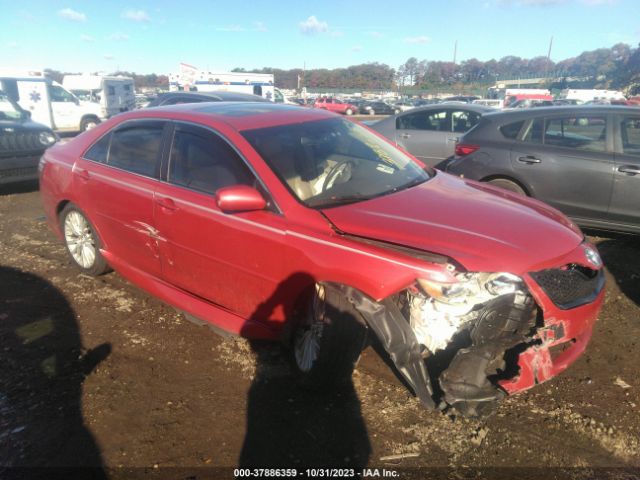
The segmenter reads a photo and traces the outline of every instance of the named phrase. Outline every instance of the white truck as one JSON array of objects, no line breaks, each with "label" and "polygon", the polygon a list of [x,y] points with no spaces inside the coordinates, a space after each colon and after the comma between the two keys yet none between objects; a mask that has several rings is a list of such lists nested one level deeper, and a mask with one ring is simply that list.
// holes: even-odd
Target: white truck
[{"label": "white truck", "polygon": [[245,93],[256,95],[277,103],[291,103],[274,85],[274,75],[257,73],[241,72],[205,72],[182,62],[179,66],[179,73],[169,74],[169,83],[170,91],[199,91],[203,92],[226,91]]},{"label": "white truck", "polygon": [[39,72],[30,72],[26,74],[4,74],[0,71],[0,89],[25,110],[30,112],[32,120],[46,125],[56,131],[85,131],[97,125],[102,119],[106,118],[100,105],[92,102],[81,101],[74,95],[56,82]]},{"label": "white truck", "polygon": [[129,77],[83,74],[76,74],[72,75],[65,75],[63,79],[62,86],[71,92],[81,100],[97,103],[101,106],[103,117],[108,118],[122,112],[135,109],[135,89],[133,79]]},{"label": "white truck", "polygon": [[583,103],[594,100],[618,100],[623,101],[627,99],[622,92],[618,91],[599,89],[566,89],[561,91],[558,97],[560,99],[577,100]]}]

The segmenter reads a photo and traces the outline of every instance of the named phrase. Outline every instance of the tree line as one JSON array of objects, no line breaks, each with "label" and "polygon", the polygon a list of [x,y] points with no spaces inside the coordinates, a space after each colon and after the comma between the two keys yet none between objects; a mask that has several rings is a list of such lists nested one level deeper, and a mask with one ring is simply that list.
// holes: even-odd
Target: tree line
[{"label": "tree line", "polygon": [[[618,43],[612,47],[586,51],[577,56],[560,61],[556,63],[544,56],[527,59],[512,55],[496,60],[483,61],[473,58],[459,62],[420,60],[413,56],[395,69],[386,64],[377,62],[332,69],[281,69],[270,67],[255,69],[234,68],[234,72],[268,73],[274,75],[276,87],[287,89],[296,89],[304,86],[315,89],[390,90],[418,90],[449,89],[462,90],[473,85],[495,84],[502,79],[529,78],[546,78],[555,79],[546,85],[552,88],[603,88],[625,90],[629,94],[640,94],[640,45],[634,48],[624,43]],[[145,74],[118,71],[111,74],[133,77],[136,88],[169,88],[167,75]],[[47,70],[54,80],[61,81],[63,73],[55,70]]]}]

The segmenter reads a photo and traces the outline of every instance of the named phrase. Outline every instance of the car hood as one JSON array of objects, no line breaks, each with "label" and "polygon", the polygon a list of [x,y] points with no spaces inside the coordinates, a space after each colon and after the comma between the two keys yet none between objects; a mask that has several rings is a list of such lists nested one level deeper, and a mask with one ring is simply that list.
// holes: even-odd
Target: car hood
[{"label": "car hood", "polygon": [[514,194],[489,185],[457,178],[438,171],[434,178],[416,187],[362,202],[324,209],[323,213],[339,230],[345,233],[445,255],[461,264],[469,271],[508,272],[520,275],[529,271],[534,271],[571,252],[584,240],[579,229],[561,213],[541,202]]}]

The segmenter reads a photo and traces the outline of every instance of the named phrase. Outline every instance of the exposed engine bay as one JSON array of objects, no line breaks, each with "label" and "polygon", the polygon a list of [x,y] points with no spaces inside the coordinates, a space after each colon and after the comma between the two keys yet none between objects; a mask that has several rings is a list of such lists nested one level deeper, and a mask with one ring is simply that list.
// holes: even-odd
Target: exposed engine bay
[{"label": "exposed engine bay", "polygon": [[381,302],[376,302],[351,287],[338,286],[361,314],[381,342],[400,374],[426,406],[441,409],[453,407],[465,416],[480,416],[491,410],[496,401],[507,395],[497,382],[518,374],[517,355],[536,343],[535,334],[538,327],[538,309],[521,278],[507,273],[460,273],[456,284],[438,284],[424,280],[417,281],[415,285]]}]

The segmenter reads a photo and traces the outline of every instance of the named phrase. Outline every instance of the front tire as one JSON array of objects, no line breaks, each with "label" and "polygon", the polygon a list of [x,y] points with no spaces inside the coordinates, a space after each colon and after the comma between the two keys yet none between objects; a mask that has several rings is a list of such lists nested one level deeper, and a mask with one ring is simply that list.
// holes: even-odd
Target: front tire
[{"label": "front tire", "polygon": [[100,252],[101,244],[100,240],[94,228],[86,216],[76,205],[70,203],[65,206],[60,215],[60,227],[63,232],[66,250],[73,263],[84,273],[91,276],[98,276],[110,270],[106,261]]},{"label": "front tire", "polygon": [[353,114],[353,110],[349,108],[348,108],[345,113],[346,113],[347,116],[351,116]]},{"label": "front tire", "polygon": [[527,196],[527,194],[523,188],[519,185],[511,180],[503,179],[494,179],[486,182],[497,187],[504,189],[522,196]]},{"label": "front tire", "polygon": [[99,124],[100,120],[96,117],[91,116],[93,117],[89,117],[83,118],[80,124],[80,132],[84,132],[93,128]]},{"label": "front tire", "polygon": [[297,324],[292,337],[292,362],[299,383],[306,387],[315,389],[330,388],[350,381],[353,371],[367,340],[367,327],[359,313],[340,291],[325,285],[316,283],[316,290],[309,313]]}]

